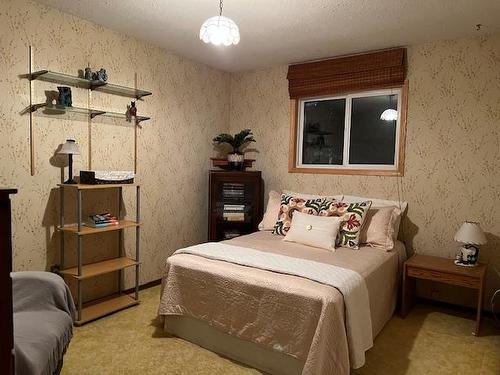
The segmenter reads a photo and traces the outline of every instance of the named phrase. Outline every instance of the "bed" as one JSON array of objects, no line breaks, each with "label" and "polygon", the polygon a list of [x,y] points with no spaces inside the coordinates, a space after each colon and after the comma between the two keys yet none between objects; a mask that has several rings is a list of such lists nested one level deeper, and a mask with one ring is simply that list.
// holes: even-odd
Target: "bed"
[{"label": "bed", "polygon": [[[227,261],[186,253],[172,255],[168,260],[163,281],[159,313],[163,318],[166,331],[211,350],[261,370],[275,374],[348,374],[351,367],[361,367],[364,359],[353,359],[353,353],[346,316],[346,307],[343,295],[337,288],[305,277],[240,264],[236,261]],[[368,293],[370,334],[375,337],[391,317],[396,304],[401,266],[406,257],[404,245],[398,241],[391,252],[369,247],[362,247],[358,250],[339,248],[332,252],[295,243],[283,242],[282,237],[263,231],[219,243],[245,249],[255,250],[260,254],[270,254],[298,259],[305,263],[312,262],[353,271],[362,277]]]}]

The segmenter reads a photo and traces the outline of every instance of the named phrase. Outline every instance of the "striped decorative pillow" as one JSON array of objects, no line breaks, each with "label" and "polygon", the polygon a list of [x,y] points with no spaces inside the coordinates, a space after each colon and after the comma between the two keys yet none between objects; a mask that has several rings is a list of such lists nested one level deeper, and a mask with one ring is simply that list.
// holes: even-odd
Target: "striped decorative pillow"
[{"label": "striped decorative pillow", "polygon": [[324,198],[307,199],[291,196],[293,195],[282,194],[279,214],[278,219],[274,227],[273,234],[282,235],[286,234],[290,227],[294,212],[298,211],[307,214],[318,216],[320,208],[324,201]]}]

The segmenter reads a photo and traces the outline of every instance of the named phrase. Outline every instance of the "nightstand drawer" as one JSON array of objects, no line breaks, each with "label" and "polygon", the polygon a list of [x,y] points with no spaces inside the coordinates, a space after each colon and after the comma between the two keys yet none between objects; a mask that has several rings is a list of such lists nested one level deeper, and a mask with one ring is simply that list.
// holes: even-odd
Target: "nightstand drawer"
[{"label": "nightstand drawer", "polygon": [[435,281],[471,288],[479,289],[481,286],[481,280],[478,278],[471,277],[449,273],[424,269],[417,268],[413,267],[407,267],[407,275],[410,277]]}]

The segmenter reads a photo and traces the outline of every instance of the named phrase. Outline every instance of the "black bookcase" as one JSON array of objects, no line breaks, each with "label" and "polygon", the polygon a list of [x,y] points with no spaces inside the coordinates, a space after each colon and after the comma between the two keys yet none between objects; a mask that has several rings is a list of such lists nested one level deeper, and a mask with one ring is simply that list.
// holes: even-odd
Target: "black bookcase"
[{"label": "black bookcase", "polygon": [[263,185],[260,171],[225,171],[211,170],[209,176],[209,216],[208,235],[209,241],[221,241],[257,231],[259,222],[262,220],[263,210]]}]

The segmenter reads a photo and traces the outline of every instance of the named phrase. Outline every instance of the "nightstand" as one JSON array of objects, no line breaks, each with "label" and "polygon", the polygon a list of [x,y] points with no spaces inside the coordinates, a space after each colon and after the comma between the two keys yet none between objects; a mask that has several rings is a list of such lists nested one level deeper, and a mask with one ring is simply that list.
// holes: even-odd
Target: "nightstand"
[{"label": "nightstand", "polygon": [[448,284],[470,288],[478,290],[478,300],[475,330],[471,333],[476,336],[479,335],[485,276],[486,272],[486,264],[479,264],[475,267],[464,267],[455,265],[453,259],[422,255],[416,254],[406,261],[404,265],[403,288],[402,309],[401,313],[403,318],[407,315],[415,299],[415,284],[416,279],[424,279]]}]

